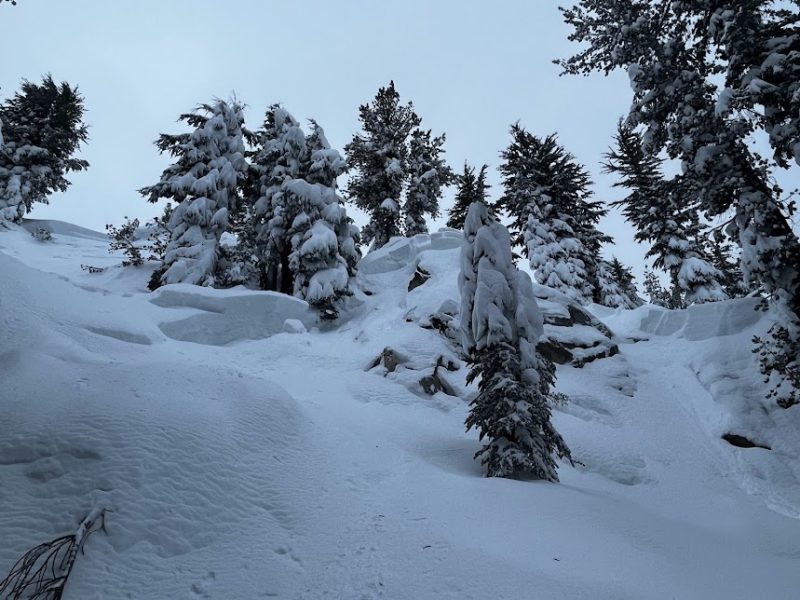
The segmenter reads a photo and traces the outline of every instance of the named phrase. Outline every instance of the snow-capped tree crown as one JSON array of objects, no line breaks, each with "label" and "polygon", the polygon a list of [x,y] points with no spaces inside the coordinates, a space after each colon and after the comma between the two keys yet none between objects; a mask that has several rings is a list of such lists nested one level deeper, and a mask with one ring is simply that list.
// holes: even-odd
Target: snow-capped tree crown
[{"label": "snow-capped tree crown", "polygon": [[158,183],[141,189],[140,193],[153,203],[164,197],[178,202],[170,217],[171,239],[167,245],[160,277],[160,284],[181,282],[210,286],[215,285],[219,240],[221,235],[229,226],[229,211],[237,208],[241,201],[241,191],[248,173],[248,166],[245,158],[243,106],[236,101],[217,100],[213,103],[200,105],[194,112],[181,115],[180,119],[195,128],[192,132],[175,135],[162,134],[156,142],[157,147],[175,158],[175,162],[165,169]]},{"label": "snow-capped tree crown", "polygon": [[3,142],[0,146],[0,219],[19,220],[30,210],[35,202],[47,203],[49,195],[55,191],[65,191],[70,184],[66,176],[69,172],[87,170],[89,163],[73,156],[88,139],[88,128],[83,121],[84,108],[83,99],[77,89],[64,82],[58,84],[47,74],[40,85],[24,80],[19,91],[0,105],[0,120],[3,124]]}]

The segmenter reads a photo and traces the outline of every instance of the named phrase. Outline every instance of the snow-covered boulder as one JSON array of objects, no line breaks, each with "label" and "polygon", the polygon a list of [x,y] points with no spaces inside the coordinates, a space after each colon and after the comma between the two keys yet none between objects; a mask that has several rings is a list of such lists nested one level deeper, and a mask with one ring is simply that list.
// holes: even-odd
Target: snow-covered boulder
[{"label": "snow-covered boulder", "polygon": [[560,291],[534,283],[534,293],[544,318],[544,333],[537,347],[538,351],[557,364],[569,364],[580,367],[591,361],[616,355],[619,351],[613,332],[587,310]]}]

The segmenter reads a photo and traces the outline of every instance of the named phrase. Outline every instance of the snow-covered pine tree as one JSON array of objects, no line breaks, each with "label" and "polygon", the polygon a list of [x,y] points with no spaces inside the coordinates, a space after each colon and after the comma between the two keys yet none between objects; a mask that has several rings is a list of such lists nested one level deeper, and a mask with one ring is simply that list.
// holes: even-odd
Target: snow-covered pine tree
[{"label": "snow-covered pine tree", "polygon": [[296,217],[302,212],[301,202],[288,188],[288,183],[303,178],[303,169],[309,158],[306,137],[299,122],[284,108],[276,104],[268,108],[262,128],[256,134],[256,149],[251,153],[252,177],[255,181],[248,186],[254,190],[255,197],[251,199],[252,215],[243,235],[243,242],[253,245],[252,254],[256,256],[257,267],[262,288],[290,294],[294,291],[293,274],[288,262],[292,251],[290,230]]},{"label": "snow-covered pine tree", "polygon": [[615,256],[610,262],[610,267],[612,278],[628,298],[632,299],[637,306],[643,304],[643,300],[639,297],[634,275],[631,268],[626,266],[620,261]]},{"label": "snow-covered pine tree", "polygon": [[721,275],[719,281],[725,292],[730,298],[737,298],[746,296],[752,291],[745,285],[738,255],[738,249],[734,248],[726,235],[723,227],[717,227],[707,238],[706,243],[705,254],[712,265]]},{"label": "snow-covered pine tree", "polygon": [[162,134],[155,143],[161,152],[167,152],[177,160],[163,172],[159,183],[141,189],[140,193],[153,203],[164,197],[177,201],[170,219],[171,238],[166,248],[162,266],[154,274],[150,288],[172,283],[187,283],[208,286],[215,286],[220,235],[228,228],[228,212],[241,201],[241,188],[247,176],[248,166],[244,155],[245,151],[243,135],[243,106],[237,101],[216,100],[211,104],[200,105],[194,112],[181,115],[180,119],[195,128],[193,132],[175,135]]},{"label": "snow-covered pine tree", "polygon": [[88,129],[82,120],[84,111],[83,100],[77,89],[64,82],[58,84],[47,74],[40,85],[23,80],[20,91],[0,105],[0,120],[3,124],[3,142],[0,146],[0,221],[20,221],[36,202],[47,203],[49,195],[55,191],[65,191],[70,184],[66,177],[67,173],[88,169],[88,161],[72,157],[88,137]]},{"label": "snow-covered pine tree", "polygon": [[[698,186],[700,197],[699,209],[714,217],[734,209],[734,225],[742,250],[742,269],[747,287],[759,284],[775,306],[775,314],[784,315],[769,338],[759,346],[763,369],[779,378],[778,404],[786,406],[800,402],[800,388],[791,382],[799,379],[781,375],[764,356],[800,356],[800,242],[790,223],[778,189],[770,181],[770,167],[788,168],[791,158],[800,165],[800,96],[799,92],[800,55],[797,51],[797,3],[685,0],[663,3],[583,0],[563,11],[566,22],[575,29],[569,39],[586,44],[586,49],[560,63],[567,73],[610,72],[618,68],[627,70],[635,97],[628,118],[630,125],[645,127],[644,140],[648,154],[656,155],[664,149],[670,158],[681,159],[682,173]],[[767,132],[774,163],[756,153],[750,142],[753,132]]]},{"label": "snow-covered pine tree", "polygon": [[287,111],[277,104],[268,109],[263,128],[257,133],[256,149],[251,153],[252,161],[248,218],[241,229],[239,255],[253,256],[260,287],[289,293],[306,300],[320,311],[323,318],[332,319],[338,316],[337,302],[344,296],[351,294],[350,283],[360,256],[357,246],[359,232],[347,214],[337,190],[337,179],[345,170],[346,164],[339,152],[331,148],[322,128],[312,119],[310,134],[306,136],[297,120]]},{"label": "snow-covered pine tree", "polygon": [[481,441],[487,437],[487,443],[475,456],[487,467],[487,476],[514,477],[525,474],[552,481],[558,480],[555,456],[572,461],[569,449],[551,422],[550,397],[554,376],[553,365],[536,352],[536,344],[543,331],[542,315],[534,297],[529,277],[515,268],[512,259],[510,239],[507,229],[489,214],[485,204],[476,201],[469,209],[464,228],[465,240],[462,248],[459,281],[461,296],[461,326],[465,351],[471,366],[468,381],[480,379],[478,396],[472,401],[470,413],[466,420],[467,429],[478,428]]},{"label": "snow-covered pine tree", "polygon": [[470,166],[465,161],[463,174],[455,176],[457,188],[453,207],[449,210],[447,226],[456,229],[462,229],[469,209],[473,202],[487,202],[489,186],[486,181],[488,165],[483,165],[477,176],[475,174],[475,168]]},{"label": "snow-covered pine tree", "polygon": [[681,305],[675,306],[672,304],[674,301],[674,295],[665,290],[661,284],[656,274],[651,270],[645,270],[644,287],[645,292],[649,298],[649,303],[659,306],[663,306],[669,308],[680,308]]},{"label": "snow-covered pine tree", "polygon": [[633,276],[630,269],[625,266],[614,256],[611,261],[601,260],[597,262],[598,292],[596,302],[607,307],[631,309],[638,307],[643,303],[636,290]]},{"label": "snow-covered pine tree", "polygon": [[443,159],[445,136],[432,137],[430,130],[415,129],[411,135],[408,158],[408,185],[403,211],[405,215],[405,236],[410,237],[428,231],[425,215],[435,218],[439,217],[439,203],[443,188],[451,183],[454,177],[452,170]]},{"label": "snow-covered pine tree", "polygon": [[621,207],[624,217],[636,227],[635,240],[652,245],[645,256],[654,258],[654,266],[666,270],[670,277],[673,297],[669,304],[675,308],[691,304],[724,300],[728,298],[719,282],[723,275],[708,261],[700,240],[701,230],[697,206],[697,186],[692,186],[687,176],[677,176],[668,181],[662,174],[662,160],[645,152],[641,135],[620,121],[615,137],[616,147],[605,154],[604,171],[618,175],[620,179],[613,185],[630,189],[629,195],[611,205]]},{"label": "snow-covered pine tree", "polygon": [[392,237],[401,235],[401,198],[405,181],[407,177],[408,143],[409,134],[422,122],[411,104],[402,105],[393,81],[386,87],[380,88],[373,102],[359,107],[359,115],[363,132],[355,135],[352,140],[345,148],[348,167],[356,171],[348,184],[348,195],[357,207],[369,213],[370,221],[362,232],[362,241],[376,249],[386,244]]},{"label": "snow-covered pine tree", "polygon": [[601,218],[607,214],[608,210],[602,201],[587,199],[576,206],[575,216],[578,228],[577,234],[585,250],[584,263],[586,265],[588,281],[592,290],[592,300],[597,303],[600,299],[599,284],[599,268],[601,260],[600,251],[603,244],[613,243],[613,238],[599,230],[598,225]]},{"label": "snow-covered pine tree", "polygon": [[512,243],[523,248],[523,255],[528,257],[538,283],[560,290],[576,301],[586,304],[593,300],[594,292],[592,281],[600,240],[606,240],[592,225],[599,218],[597,205],[590,204],[590,179],[585,169],[558,143],[555,135],[540,138],[531,134],[518,124],[511,126],[512,142],[501,154],[503,162],[499,168],[503,178],[504,193],[496,205],[506,210],[511,219]]},{"label": "snow-covered pine tree", "polygon": [[338,318],[337,304],[342,297],[352,294],[350,281],[355,272],[360,255],[357,249],[358,230],[347,215],[343,202],[337,192],[337,179],[345,170],[346,164],[339,152],[331,148],[323,130],[316,122],[312,121],[312,132],[306,139],[306,147],[309,153],[308,158],[301,171],[304,177],[285,182],[286,196],[297,200],[296,211],[289,232],[292,251],[288,262],[293,276],[294,295],[304,299],[319,310],[322,318],[328,320]]},{"label": "snow-covered pine tree", "polygon": [[361,257],[361,253],[358,247],[360,236],[359,228],[355,226],[353,219],[347,216],[343,199],[338,193],[338,178],[347,171],[346,161],[338,151],[332,148],[326,137],[322,128],[313,118],[311,122],[312,129],[311,133],[307,138],[307,146],[311,152],[306,178],[310,183],[322,185],[332,189],[336,192],[339,217],[332,217],[327,220],[333,224],[339,241],[339,253],[346,262],[350,275],[354,276],[357,270],[357,264]]}]

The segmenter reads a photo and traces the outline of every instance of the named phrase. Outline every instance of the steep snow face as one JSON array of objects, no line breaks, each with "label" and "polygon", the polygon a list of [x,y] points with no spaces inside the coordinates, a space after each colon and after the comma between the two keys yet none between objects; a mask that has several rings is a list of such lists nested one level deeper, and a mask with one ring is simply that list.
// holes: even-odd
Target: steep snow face
[{"label": "steep snow face", "polygon": [[[59,223],[38,223],[52,228],[53,242],[41,243],[17,226],[0,235],[0,574],[31,546],[70,531],[93,506],[108,507],[107,532],[93,534],[69,581],[65,598],[288,598],[416,598],[702,599],[793,598],[798,587],[800,413],[765,404],[748,338],[769,326],[769,317],[752,311],[752,301],[731,301],[673,312],[646,306],[633,311],[592,308],[619,336],[621,354],[578,368],[560,367],[558,386],[571,400],[554,410],[555,423],[583,467],[559,469],[562,484],[486,479],[472,457],[481,443],[462,429],[471,393],[456,347],[432,326],[431,313],[452,317],[457,308],[458,234],[450,232],[394,241],[363,260],[357,296],[337,328],[323,331],[304,318],[304,303],[267,293],[167,286],[157,294],[146,293],[149,267],[121,269],[101,238]],[[193,339],[165,334],[164,322],[181,332],[214,330],[213,319],[230,324],[230,339]],[[773,449],[737,448],[719,438],[725,433],[739,434]],[[418,266],[431,278],[408,291]],[[108,268],[94,275],[80,269],[81,263]],[[445,387],[431,389],[434,374]]]}]

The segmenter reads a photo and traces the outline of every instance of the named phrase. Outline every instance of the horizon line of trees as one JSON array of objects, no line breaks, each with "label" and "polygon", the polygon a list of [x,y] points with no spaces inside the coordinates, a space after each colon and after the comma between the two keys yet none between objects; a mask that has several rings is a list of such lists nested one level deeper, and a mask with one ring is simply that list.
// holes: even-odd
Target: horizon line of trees
[{"label": "horizon line of trees", "polygon": [[[587,170],[558,144],[555,134],[538,139],[516,123],[511,126],[512,142],[501,154],[504,191],[491,209],[505,212],[512,223],[514,244],[530,262],[539,283],[556,287],[582,302],[592,301],[611,306],[633,307],[640,304],[630,273],[624,274],[618,259],[604,260],[599,255],[601,246],[614,241],[597,230],[597,221],[608,212],[602,202],[591,200]],[[465,162],[463,173],[456,175],[443,159],[445,136],[422,129],[412,102],[403,105],[392,81],[387,87],[380,88],[373,102],[359,107],[362,129],[345,148],[346,158],[332,158],[335,175],[327,182],[331,188],[340,175],[352,173],[344,197],[371,217],[361,234],[351,233],[356,245],[368,244],[377,249],[397,234],[410,236],[427,232],[426,218],[440,217],[439,203],[445,186],[456,184],[455,203],[448,213],[448,227],[461,227],[470,203],[477,199],[488,200],[487,164],[478,171]],[[227,201],[230,222],[219,231],[232,233],[253,250],[256,243],[269,244],[270,250],[258,249],[258,257],[246,253],[242,242],[233,265],[226,245],[210,244],[218,250],[206,255],[204,277],[187,267],[185,260],[163,280],[153,280],[152,288],[169,280],[229,284],[244,283],[291,293],[294,284],[289,259],[291,243],[265,231],[272,218],[255,180],[273,175],[255,175],[254,170],[271,168],[256,149],[269,130],[267,120],[258,135],[243,129],[241,154],[247,162],[257,159],[238,182]],[[622,206],[625,217],[637,227],[636,241],[654,241],[648,256],[670,275],[672,290],[651,296],[651,301],[674,308],[739,295],[746,290],[728,240],[717,230],[715,241],[699,252],[669,253],[670,240],[642,215],[642,179],[623,175],[621,185],[639,187],[630,196],[611,205]],[[70,185],[64,174],[89,167],[87,162],[71,156],[88,137],[87,127],[82,122],[83,98],[65,82],[59,89],[48,74],[40,86],[24,81],[22,91],[0,108],[0,118],[12,124],[21,120],[19,105],[15,114],[12,105],[27,101],[23,111],[46,113],[54,106],[69,107],[71,120],[62,137],[71,141],[50,143],[58,151],[57,168],[15,161],[13,178],[6,169],[0,216],[8,220],[20,220],[36,202],[47,202],[47,195]],[[609,152],[604,168],[612,173],[640,167],[631,139],[636,133],[621,126],[616,139],[620,150]],[[162,183],[148,188],[147,194],[152,201],[165,198],[177,201],[186,195]],[[155,142],[160,151],[174,154],[185,139],[164,134]],[[696,217],[683,232],[684,223],[671,225],[681,235],[697,235],[699,228]],[[240,209],[248,213],[250,219],[262,219],[258,233],[249,231]],[[199,127],[204,117],[197,112],[179,117],[191,126]],[[528,202],[526,185],[542,198],[552,195],[555,201]],[[213,275],[218,261],[229,266],[221,278]],[[35,183],[32,171],[48,172],[49,179]],[[29,148],[43,142],[25,139],[13,145]],[[543,169],[538,181],[531,180],[530,170]],[[6,138],[12,140],[20,137],[6,125]],[[166,270],[170,269],[176,255],[172,246]],[[175,229],[166,218],[159,231]],[[116,234],[135,232],[123,224]],[[297,179],[298,172],[281,174],[286,179]],[[658,201],[660,191],[656,189],[648,200]],[[288,129],[298,126],[290,114]],[[212,104],[200,105],[199,112],[208,111]],[[286,231],[290,224],[271,222]],[[324,133],[312,119],[311,129]],[[724,291],[717,280],[727,280]],[[168,218],[179,219],[182,210]],[[159,188],[163,196],[152,195]]]}]

